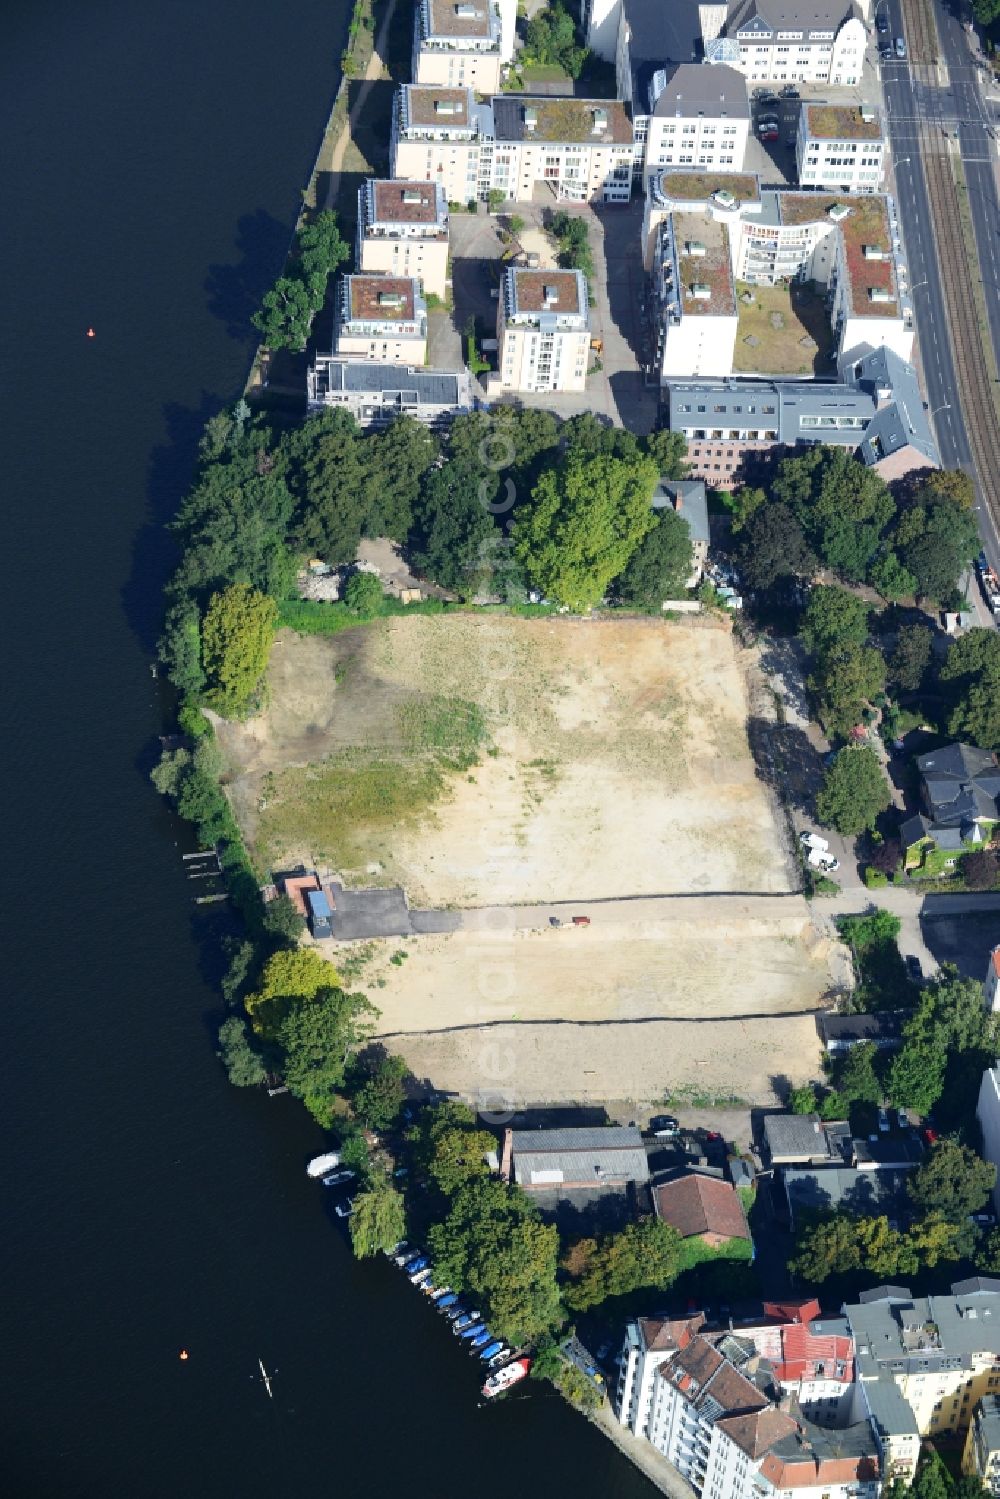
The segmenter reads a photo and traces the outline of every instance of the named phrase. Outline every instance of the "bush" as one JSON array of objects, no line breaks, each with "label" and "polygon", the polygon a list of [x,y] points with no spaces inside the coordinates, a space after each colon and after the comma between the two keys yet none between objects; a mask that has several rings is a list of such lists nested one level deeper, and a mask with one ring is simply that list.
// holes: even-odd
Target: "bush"
[{"label": "bush", "polygon": [[345,586],[343,602],[348,610],[362,619],[373,619],[379,612],[383,601],[384,591],[379,577],[371,572],[359,571],[352,575]]},{"label": "bush", "polygon": [[867,888],[872,889],[885,887],[889,883],[887,875],[883,872],[871,867],[867,867],[864,872],[864,880]]}]

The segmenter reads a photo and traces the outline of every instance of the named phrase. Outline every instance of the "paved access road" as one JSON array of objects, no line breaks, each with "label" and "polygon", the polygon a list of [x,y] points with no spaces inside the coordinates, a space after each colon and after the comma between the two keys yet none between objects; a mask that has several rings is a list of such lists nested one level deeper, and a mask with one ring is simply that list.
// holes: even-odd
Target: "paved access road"
[{"label": "paved access road", "polygon": [[[942,55],[937,68],[910,60],[882,63],[881,71],[898,206],[918,332],[920,361],[943,466],[974,469],[959,397],[921,155],[921,140],[943,148],[946,136],[958,134],[968,185],[994,342],[1000,341],[1000,278],[998,264],[996,193],[992,167],[994,142],[989,133],[989,118],[980,96],[976,66],[961,22],[938,0],[933,1]],[[993,565],[1000,568],[1000,539],[993,518],[984,506],[978,511],[983,544]],[[877,9],[889,17],[891,38],[906,36],[901,0],[883,0]]]}]

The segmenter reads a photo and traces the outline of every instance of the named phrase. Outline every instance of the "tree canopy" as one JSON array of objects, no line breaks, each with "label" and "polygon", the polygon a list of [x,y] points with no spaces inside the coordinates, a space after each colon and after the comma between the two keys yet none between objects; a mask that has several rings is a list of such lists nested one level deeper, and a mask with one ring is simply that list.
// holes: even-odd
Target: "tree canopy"
[{"label": "tree canopy", "polygon": [[281,949],[269,957],[262,970],[258,989],[246,997],[245,1007],[257,1034],[274,1036],[295,1001],[314,999],[321,991],[338,986],[339,980],[335,969],[311,947]]},{"label": "tree canopy", "polygon": [[888,785],[875,750],[867,745],[847,745],[838,752],[826,773],[823,785],[816,798],[817,813],[820,820],[845,836],[853,836],[874,825],[879,815],[890,805],[891,797]]},{"label": "tree canopy", "polygon": [[571,456],[542,473],[524,513],[519,512],[513,528],[514,556],[521,562],[532,584],[552,600],[576,609],[588,609],[603,598],[611,581],[622,573],[642,540],[656,523],[650,502],[659,475],[655,464],[646,456],[630,461],[601,455],[588,459]]},{"label": "tree canopy", "polygon": [[357,1258],[370,1258],[378,1253],[390,1250],[403,1239],[406,1229],[405,1208],[403,1198],[384,1171],[376,1169],[370,1172],[363,1188],[355,1194],[352,1213],[349,1221],[353,1252]]},{"label": "tree canopy", "polygon": [[806,539],[805,534],[792,508],[787,504],[777,502],[763,504],[751,512],[743,522],[740,532],[741,540],[737,555],[741,574],[753,591],[769,590],[779,578],[807,574],[815,570],[817,560]]},{"label": "tree canopy", "polygon": [[350,247],[340,236],[336,214],[324,209],[299,231],[296,258],[288,274],[282,276],[264,297],[261,309],[252,318],[253,325],[260,331],[264,343],[273,350],[285,348],[301,350],[306,346],[314,317],[324,303],[328,278],[350,255]]},{"label": "tree canopy", "polygon": [[290,1093],[302,1100],[311,1114],[322,1124],[329,1124],[337,1090],[342,1086],[350,1054],[369,1037],[376,1012],[365,996],[327,987],[310,999],[293,1004],[280,1025],[278,1040],[285,1054],[284,1079]]},{"label": "tree canopy", "polygon": [[555,1225],[543,1223],[537,1211],[521,1191],[489,1176],[460,1185],[450,1200],[447,1216],[429,1229],[428,1243],[439,1277],[456,1289],[469,1291],[484,1304],[484,1316],[493,1330],[514,1346],[553,1329],[563,1320],[556,1278],[558,1237]]},{"label": "tree canopy", "polygon": [[626,602],[647,607],[656,607],[665,600],[684,597],[686,583],[691,574],[693,550],[688,525],[681,515],[672,510],[662,510],[658,514],[654,525],[639,544],[615,586],[616,593]]},{"label": "tree canopy", "polygon": [[490,1173],[484,1157],[496,1147],[493,1136],[477,1127],[475,1117],[467,1107],[455,1102],[446,1102],[431,1110],[422,1111],[421,1117],[408,1134],[415,1174],[432,1183],[445,1197],[450,1197],[463,1186],[475,1181],[487,1179]]},{"label": "tree canopy", "polygon": [[944,1137],[932,1146],[926,1159],[908,1180],[908,1193],[916,1209],[924,1214],[934,1214],[948,1222],[961,1224],[984,1207],[996,1182],[996,1167],[956,1140]]},{"label": "tree canopy", "polygon": [[528,23],[525,36],[525,53],[535,62],[560,68],[572,79],[578,78],[588,55],[588,50],[577,43],[575,22],[560,0],[554,0],[553,4],[538,10]]},{"label": "tree canopy", "polygon": [[255,699],[268,663],[277,617],[277,609],[273,599],[244,583],[235,583],[211,597],[201,629],[203,663],[210,703],[225,716],[235,716],[245,711]]},{"label": "tree canopy", "polygon": [[405,1101],[404,1081],[408,1074],[407,1064],[402,1056],[379,1054],[369,1058],[362,1058],[352,1091],[352,1103],[356,1116],[370,1129],[380,1131],[388,1130],[396,1120]]},{"label": "tree canopy", "polygon": [[822,657],[832,651],[847,645],[863,645],[868,635],[869,606],[866,601],[847,589],[837,586],[818,585],[812,588],[803,618],[800,632],[804,643],[812,655]]},{"label": "tree canopy", "polygon": [[825,649],[808,681],[810,688],[816,696],[819,716],[824,726],[832,736],[846,738],[854,727],[862,722],[865,712],[885,688],[885,663],[880,651],[849,639]]},{"label": "tree canopy", "polygon": [[256,1086],[263,1082],[266,1074],[264,1066],[259,1054],[252,1046],[248,1037],[245,1023],[239,1016],[231,1016],[225,1020],[219,1028],[218,1037],[219,1045],[218,1054],[223,1063],[230,1083],[238,1087]]},{"label": "tree canopy", "polygon": [[572,1266],[572,1278],[564,1291],[566,1303],[572,1310],[585,1311],[612,1297],[624,1295],[641,1288],[664,1289],[672,1283],[681,1268],[681,1238],[673,1227],[657,1219],[647,1219],[598,1240],[592,1238],[583,1240],[574,1245],[564,1267]]}]

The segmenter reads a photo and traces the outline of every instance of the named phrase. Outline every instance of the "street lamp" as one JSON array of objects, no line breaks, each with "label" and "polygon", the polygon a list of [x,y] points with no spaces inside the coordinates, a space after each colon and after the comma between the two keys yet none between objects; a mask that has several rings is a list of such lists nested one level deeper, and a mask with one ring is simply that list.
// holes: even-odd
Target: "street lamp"
[{"label": "street lamp", "polygon": [[929,419],[931,420],[942,411],[951,410],[951,402],[945,402],[937,408],[929,413]]}]

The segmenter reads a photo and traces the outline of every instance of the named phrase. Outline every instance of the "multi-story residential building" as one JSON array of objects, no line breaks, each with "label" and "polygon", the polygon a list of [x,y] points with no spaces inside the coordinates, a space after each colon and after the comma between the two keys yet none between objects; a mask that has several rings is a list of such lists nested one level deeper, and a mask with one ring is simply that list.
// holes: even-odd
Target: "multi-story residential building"
[{"label": "multi-story residential building", "polygon": [[312,409],[339,407],[347,410],[362,427],[384,426],[403,414],[434,428],[444,426],[456,415],[473,410],[475,406],[468,369],[446,371],[401,366],[395,363],[340,358],[334,355],[318,355],[307,375],[308,406]]},{"label": "multi-story residential building", "polygon": [[698,6],[706,61],[736,67],[752,82],[819,82],[853,87],[861,81],[867,37],[864,23],[869,11],[869,0],[811,0],[806,8],[797,0],[732,0]]},{"label": "multi-story residential building", "polygon": [[499,301],[497,325],[499,381],[502,390],[530,392],[584,391],[591,342],[586,279],[579,271],[542,271],[507,268]]},{"label": "multi-story residential building", "polygon": [[718,488],[740,484],[746,458],[780,447],[819,442],[852,448],[857,457],[889,480],[922,468],[940,467],[940,460],[927,418],[914,369],[884,347],[870,352],[845,370],[845,379],[837,383],[816,381],[730,380],[714,382],[670,381],[668,392],[668,429],[685,434],[691,474]]},{"label": "multi-story residential building", "polygon": [[862,1294],[859,1304],[843,1308],[856,1348],[857,1376],[876,1431],[887,1472],[892,1465],[906,1474],[912,1473],[921,1437],[965,1437],[978,1401],[1000,1394],[1000,1281],[978,1278],[953,1284],[950,1295],[914,1298],[906,1287],[884,1286]]},{"label": "multi-story residential building", "polygon": [[687,374],[709,377],[727,376],[732,368],[738,320],[729,226],[711,214],[673,212],[659,224],[654,251],[653,288],[657,362],[662,382]]},{"label": "multi-story residential building", "polygon": [[[729,178],[665,168],[649,180],[643,238],[651,265],[658,360],[663,381],[688,375],[724,377],[730,373],[738,323],[735,284],[774,286],[793,279],[810,282],[824,291],[837,360],[842,370],[872,349],[885,345],[904,361],[909,360],[914,338],[913,314],[893,200],[880,194],[843,201],[835,195],[784,190],[756,191],[756,180],[745,173]],[[707,274],[698,277],[694,259],[703,261]],[[691,317],[698,319],[698,326],[684,326]]]},{"label": "multi-story residential building", "polygon": [[414,366],[423,365],[426,355],[427,322],[426,305],[417,279],[382,275],[355,274],[342,277],[338,302],[333,352],[343,358],[360,359]]},{"label": "multi-story residential building", "polygon": [[484,148],[480,176],[480,196],[485,198],[490,190],[501,191],[511,200],[530,200],[536,186],[546,185],[558,201],[627,202],[631,196],[633,129],[627,112],[621,102],[544,96],[501,95],[491,100],[492,142]]},{"label": "multi-story residential building", "polygon": [[399,91],[393,118],[390,162],[392,177],[439,182],[449,203],[486,198],[495,189],[513,200],[530,200],[536,186],[547,186],[556,200],[627,202],[631,194],[633,139],[632,123],[621,102],[545,96],[498,95],[490,103],[477,104],[470,89],[423,88],[408,84]]},{"label": "multi-story residential building", "polygon": [[796,155],[798,179],[800,187],[819,188],[845,193],[875,193],[881,188],[885,167],[885,145],[878,110],[872,105],[833,105],[825,103],[806,103],[801,106],[796,140]]},{"label": "multi-story residential building", "polygon": [[398,277],[416,278],[420,281],[425,295],[431,293],[443,299],[446,295],[449,242],[449,214],[443,186],[436,182],[383,180],[370,179],[358,190],[357,267],[360,272],[380,272]]},{"label": "multi-story residential building", "polygon": [[966,1441],[962,1462],[963,1472],[980,1478],[989,1494],[1000,1495],[1000,1397],[989,1396],[977,1403]]},{"label": "multi-story residential building", "polygon": [[440,184],[447,202],[465,203],[479,197],[480,149],[484,131],[493,132],[489,105],[477,106],[472,88],[422,87],[405,84],[397,93],[392,117],[390,149],[390,176],[402,180],[419,180]]},{"label": "multi-story residential building", "polygon": [[473,88],[477,93],[491,95],[500,89],[502,67],[512,59],[516,0],[418,0],[416,7],[411,78],[419,85]]},{"label": "multi-story residential building", "polygon": [[[618,1390],[618,1419],[652,1444],[705,1499],[762,1499],[791,1492],[814,1499],[877,1499],[880,1469],[875,1442],[866,1424],[819,1425],[791,1414],[785,1388],[774,1371],[788,1372],[781,1337],[789,1328],[780,1308],[764,1308],[769,1325],[758,1329],[741,1326],[715,1333],[704,1330],[700,1316],[664,1323],[645,1321],[628,1327]],[[849,1335],[820,1338],[826,1352],[818,1365],[825,1386],[827,1358],[838,1372],[832,1383],[850,1388],[850,1357],[837,1358],[837,1342],[848,1352]],[[755,1341],[757,1333],[769,1340],[771,1354],[764,1354]],[[808,1343],[813,1334],[799,1326],[798,1331]],[[795,1365],[807,1366],[809,1358],[794,1358]]]},{"label": "multi-story residential building", "polygon": [[[976,1113],[982,1132],[983,1146],[982,1153],[984,1158],[998,1167],[998,1181],[992,1192],[994,1211],[1000,1215],[1000,1065],[984,1070],[981,1083]],[[987,978],[986,997],[988,1008],[995,1008],[990,999],[991,991],[995,1000],[997,989],[997,960],[1000,956],[1000,949],[994,949],[990,956],[990,971]]]},{"label": "multi-story residential building", "polygon": [[986,1008],[994,1013],[1000,1011],[1000,946],[996,946],[990,951],[987,967],[985,986]]},{"label": "multi-story residential building", "polygon": [[711,69],[695,64],[682,64],[656,70],[648,81],[630,79],[634,137],[633,171],[636,175],[668,166],[690,166],[699,171],[717,169],[724,172],[741,171],[750,124],[750,110],[745,79],[735,70],[723,67]]}]

